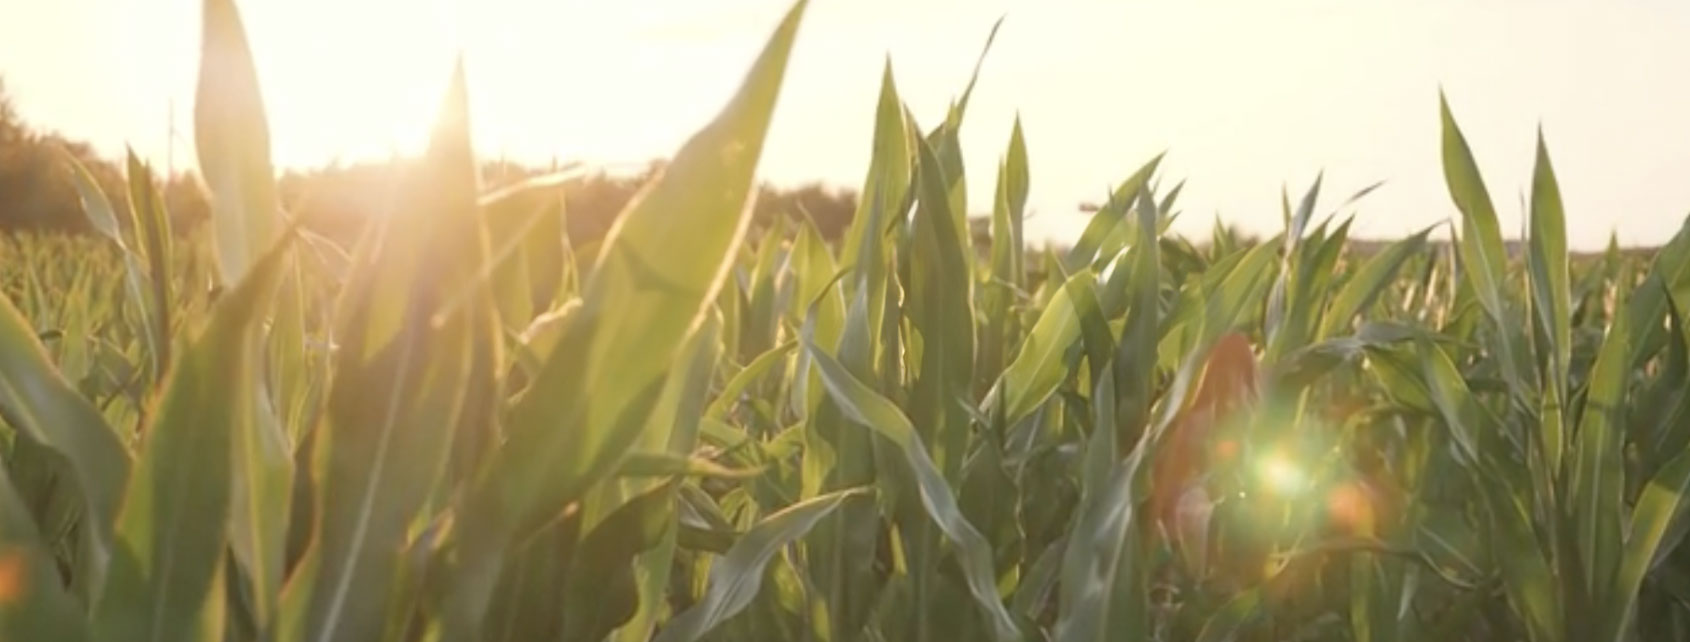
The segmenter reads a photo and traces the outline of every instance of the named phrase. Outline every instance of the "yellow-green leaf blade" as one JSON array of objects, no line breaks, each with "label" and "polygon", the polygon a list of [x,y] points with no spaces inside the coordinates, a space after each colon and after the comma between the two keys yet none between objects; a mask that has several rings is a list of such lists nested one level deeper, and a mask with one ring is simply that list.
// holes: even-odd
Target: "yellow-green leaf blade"
[{"label": "yellow-green leaf blade", "polygon": [[258,365],[251,350],[257,321],[267,307],[284,253],[280,246],[264,257],[238,286],[217,304],[205,329],[184,352],[164,388],[157,412],[146,430],[140,458],[124,498],[108,581],[94,606],[94,628],[100,638],[158,642],[213,639],[220,634],[223,606],[222,578],[231,502],[231,433],[251,429]]},{"label": "yellow-green leaf blade", "polygon": [[195,142],[201,173],[211,190],[212,224],[215,230],[219,274],[225,284],[239,282],[261,252],[268,248],[276,229],[278,204],[271,158],[267,119],[250,47],[235,0],[204,0],[202,16],[202,45],[195,101]]},{"label": "yellow-green leaf blade", "polygon": [[693,642],[747,607],[760,589],[765,567],[780,549],[803,537],[821,520],[835,510],[848,498],[865,493],[867,489],[855,488],[828,493],[790,506],[765,518],[742,536],[725,555],[711,566],[708,587],[702,599],[689,609],[676,615],[656,636],[655,642]]},{"label": "yellow-green leaf blade", "polygon": [[1033,411],[1054,393],[1068,373],[1067,354],[1080,336],[1081,324],[1080,314],[1072,299],[1075,289],[1095,284],[1096,277],[1088,268],[1074,274],[1050,300],[1024,340],[1017,355],[1004,372],[994,393],[1000,395],[1005,409],[1005,423],[1012,425]]},{"label": "yellow-green leaf blade", "polygon": [[130,453],[96,408],[55,369],[34,331],[9,299],[0,295],[0,420],[17,432],[17,438],[29,440],[62,455],[81,492],[85,512],[82,547],[89,566],[78,571],[88,573],[89,586],[97,589],[110,553],[114,528],[131,467]]},{"label": "yellow-green leaf blade", "polygon": [[4,599],[0,599],[0,640],[46,640],[78,642],[88,639],[87,623],[81,607],[63,587],[51,556],[42,543],[38,527],[27,506],[12,484],[9,471],[0,463],[0,576],[4,577]]},{"label": "yellow-green leaf blade", "polygon": [[996,638],[1000,640],[1019,639],[1018,626],[1005,608],[997,592],[990,544],[962,514],[951,490],[922,445],[914,426],[897,406],[859,380],[832,356],[810,343],[806,348],[818,367],[829,395],[849,419],[880,434],[901,450],[913,476],[921,502],[928,515],[957,549],[960,564],[973,599],[989,617]]}]

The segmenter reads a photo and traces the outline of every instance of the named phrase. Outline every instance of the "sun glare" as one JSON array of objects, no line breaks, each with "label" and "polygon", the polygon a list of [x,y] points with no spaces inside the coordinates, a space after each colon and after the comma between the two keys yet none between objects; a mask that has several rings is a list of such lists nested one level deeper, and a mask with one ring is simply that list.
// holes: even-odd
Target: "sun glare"
[{"label": "sun glare", "polygon": [[1263,459],[1259,465],[1259,475],[1268,488],[1279,494],[1286,495],[1294,495],[1303,491],[1307,484],[1307,477],[1301,469],[1282,455],[1274,454]]},{"label": "sun glare", "polygon": [[430,0],[421,4],[397,0],[302,0],[284,5],[252,3],[245,13],[270,120],[274,158],[282,167],[311,167],[338,160],[380,159],[424,150],[455,58],[463,56],[470,91],[472,130],[480,156],[536,163],[553,156],[604,163],[641,163],[673,152],[674,146],[711,117],[757,49],[734,13],[689,9],[683,3],[659,2],[665,8],[580,5],[529,0]]},{"label": "sun glare", "polygon": [[423,4],[389,0],[348,3],[310,0],[284,5],[251,4],[247,19],[270,118],[273,152],[279,165],[315,165],[333,159],[377,159],[422,151],[426,143],[458,47],[452,14],[441,1]]}]

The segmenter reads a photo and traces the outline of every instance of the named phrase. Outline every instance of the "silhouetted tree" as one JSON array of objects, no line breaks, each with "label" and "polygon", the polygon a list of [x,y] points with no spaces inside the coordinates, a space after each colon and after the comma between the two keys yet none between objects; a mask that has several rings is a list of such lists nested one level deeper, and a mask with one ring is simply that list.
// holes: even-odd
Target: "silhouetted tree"
[{"label": "silhouetted tree", "polygon": [[[63,154],[69,153],[90,170],[116,211],[120,224],[128,225],[128,192],[122,163],[100,158],[89,145],[57,135],[38,133],[22,121],[0,83],[0,230],[29,228],[84,233],[91,231]],[[278,179],[279,203],[290,216],[301,218],[314,231],[350,246],[372,218],[386,214],[398,200],[396,192],[411,161],[397,157],[383,160],[331,165],[310,170],[285,171]],[[586,246],[603,237],[634,195],[664,168],[665,160],[652,160],[638,173],[612,173],[600,170],[568,185],[562,192],[567,224],[564,232],[576,246]],[[856,206],[856,193],[813,183],[786,190],[761,185],[753,214],[753,228],[766,228],[778,217],[813,221],[822,237],[836,240],[848,228]],[[159,185],[175,231],[188,234],[209,220],[209,201],[203,186],[192,173],[166,177]],[[482,163],[482,187],[492,189],[561,169],[555,161],[546,167],[529,166],[501,159]]]},{"label": "silhouetted tree", "polygon": [[819,233],[826,239],[837,239],[845,233],[855,212],[856,196],[853,191],[836,189],[817,183],[809,183],[790,190],[781,190],[767,186],[761,187],[754,211],[754,221],[760,226],[766,226],[772,223],[774,217],[783,216],[799,221],[807,219],[815,224]]}]

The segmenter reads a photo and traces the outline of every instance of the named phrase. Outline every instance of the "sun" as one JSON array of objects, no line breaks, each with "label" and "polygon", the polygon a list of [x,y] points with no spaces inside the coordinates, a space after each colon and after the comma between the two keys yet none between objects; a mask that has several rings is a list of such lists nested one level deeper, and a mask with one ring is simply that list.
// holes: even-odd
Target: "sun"
[{"label": "sun", "polygon": [[1306,474],[1293,462],[1281,454],[1276,453],[1266,457],[1260,461],[1258,468],[1259,473],[1266,486],[1278,494],[1290,496],[1299,494],[1306,488],[1308,481]]},{"label": "sun", "polygon": [[456,35],[457,11],[443,1],[418,3],[401,0],[364,0],[356,3],[330,0],[301,0],[289,3],[244,3],[243,8],[270,123],[272,155],[282,167],[316,166],[327,162],[378,159],[417,153],[424,148],[454,61],[460,50]]}]

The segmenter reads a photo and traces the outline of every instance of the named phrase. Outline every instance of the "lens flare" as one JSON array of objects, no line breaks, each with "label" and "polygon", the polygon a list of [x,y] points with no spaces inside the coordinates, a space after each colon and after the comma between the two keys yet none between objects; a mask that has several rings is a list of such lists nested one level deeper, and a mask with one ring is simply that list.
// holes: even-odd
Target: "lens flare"
[{"label": "lens flare", "polygon": [[1327,507],[1329,514],[1336,525],[1345,532],[1355,535],[1370,535],[1375,533],[1375,507],[1372,495],[1363,484],[1352,482],[1337,487],[1328,494]]},{"label": "lens flare", "polygon": [[7,606],[17,601],[23,596],[25,587],[25,560],[22,553],[14,550],[0,556],[0,606]]},{"label": "lens flare", "polygon": [[1295,464],[1284,457],[1276,454],[1266,457],[1259,465],[1259,474],[1268,488],[1277,493],[1284,495],[1293,495],[1302,492],[1307,484],[1306,475]]}]

